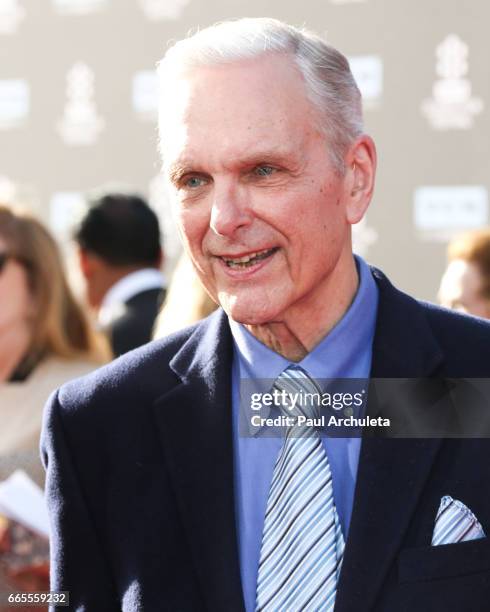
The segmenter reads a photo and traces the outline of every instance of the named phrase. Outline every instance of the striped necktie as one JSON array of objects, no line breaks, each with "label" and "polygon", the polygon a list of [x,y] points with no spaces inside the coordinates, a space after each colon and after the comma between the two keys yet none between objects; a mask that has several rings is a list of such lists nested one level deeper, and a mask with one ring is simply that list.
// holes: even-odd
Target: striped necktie
[{"label": "striped necktie", "polygon": [[[337,583],[344,551],[344,540],[334,502],[331,472],[327,455],[318,432],[314,427],[297,424],[287,429],[284,442],[275,464],[266,510],[258,574],[256,600],[256,612],[332,611],[334,607]],[[274,389],[288,394],[293,393],[300,397],[307,393],[317,394],[319,390],[303,369],[298,366],[290,366],[275,380]],[[310,407],[298,406],[299,400],[293,410],[286,406],[281,406],[281,410],[289,416],[318,416]]]}]

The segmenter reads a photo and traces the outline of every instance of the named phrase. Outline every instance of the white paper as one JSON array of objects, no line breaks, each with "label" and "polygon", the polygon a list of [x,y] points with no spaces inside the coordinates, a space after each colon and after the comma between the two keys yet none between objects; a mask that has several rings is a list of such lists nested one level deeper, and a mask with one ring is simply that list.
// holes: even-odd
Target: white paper
[{"label": "white paper", "polygon": [[22,470],[16,470],[8,479],[0,483],[0,513],[45,537],[49,537],[49,521],[43,493],[42,489],[30,479],[30,477]]}]

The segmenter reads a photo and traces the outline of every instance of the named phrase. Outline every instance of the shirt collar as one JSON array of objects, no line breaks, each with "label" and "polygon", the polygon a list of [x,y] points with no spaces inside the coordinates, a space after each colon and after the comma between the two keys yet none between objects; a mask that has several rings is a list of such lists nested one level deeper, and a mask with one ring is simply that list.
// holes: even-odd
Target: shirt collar
[{"label": "shirt collar", "polygon": [[161,271],[154,268],[145,268],[128,274],[112,285],[106,293],[102,302],[102,308],[107,307],[126,302],[137,294],[147,290],[164,288],[165,278]]}]

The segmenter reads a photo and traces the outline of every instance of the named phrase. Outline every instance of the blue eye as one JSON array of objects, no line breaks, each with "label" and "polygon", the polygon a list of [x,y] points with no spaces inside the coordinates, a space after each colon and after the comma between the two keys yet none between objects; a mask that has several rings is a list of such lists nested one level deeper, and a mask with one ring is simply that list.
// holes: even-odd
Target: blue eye
[{"label": "blue eye", "polygon": [[255,168],[255,173],[260,176],[269,176],[274,173],[276,169],[274,167],[267,165],[260,165]]},{"label": "blue eye", "polygon": [[203,185],[204,183],[204,179],[199,177],[190,177],[184,181],[184,186],[193,189],[197,188]]}]

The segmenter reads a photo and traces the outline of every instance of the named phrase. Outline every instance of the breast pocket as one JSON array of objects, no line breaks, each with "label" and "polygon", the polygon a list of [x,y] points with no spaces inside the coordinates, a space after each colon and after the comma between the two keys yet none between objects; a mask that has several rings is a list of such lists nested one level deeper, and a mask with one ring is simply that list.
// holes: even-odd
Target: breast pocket
[{"label": "breast pocket", "polygon": [[398,570],[400,583],[423,581],[445,578],[452,578],[490,571],[490,542],[488,538],[474,540],[460,543],[401,550],[398,560]]}]

